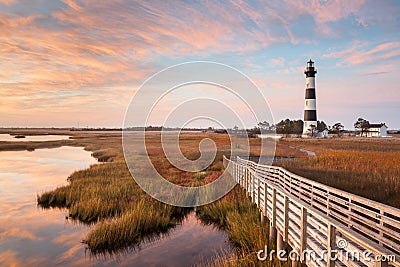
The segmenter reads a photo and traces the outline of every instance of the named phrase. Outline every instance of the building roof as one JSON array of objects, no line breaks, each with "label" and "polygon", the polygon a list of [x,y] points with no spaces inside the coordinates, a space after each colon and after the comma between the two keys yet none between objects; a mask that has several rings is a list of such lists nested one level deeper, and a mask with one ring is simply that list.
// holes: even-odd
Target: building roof
[{"label": "building roof", "polygon": [[385,123],[380,123],[376,124],[369,124],[369,127],[367,128],[381,128],[382,126],[386,126],[384,127],[388,128]]}]

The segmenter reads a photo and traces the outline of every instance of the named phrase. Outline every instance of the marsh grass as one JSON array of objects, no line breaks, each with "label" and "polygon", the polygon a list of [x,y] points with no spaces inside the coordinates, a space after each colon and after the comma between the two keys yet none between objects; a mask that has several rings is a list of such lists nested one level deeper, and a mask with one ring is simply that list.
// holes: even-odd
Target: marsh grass
[{"label": "marsh grass", "polygon": [[[65,145],[82,146],[102,163],[94,165],[87,169],[75,172],[68,179],[69,184],[38,195],[38,204],[42,207],[67,207],[71,217],[84,222],[93,224],[84,240],[91,252],[96,254],[109,253],[137,246],[142,241],[156,236],[174,227],[189,211],[160,203],[145,194],[133,180],[125,163],[121,143],[121,132],[59,132],[73,136],[73,140],[19,143],[0,142],[0,150],[33,150],[39,148],[51,148]],[[297,160],[280,163],[286,168],[305,177],[397,207],[400,203],[399,166],[400,139],[370,139],[366,140],[356,139],[313,140],[285,139],[278,142],[276,156],[294,156]],[[255,254],[267,244],[268,225],[261,225],[258,210],[245,195],[240,188],[236,187],[233,191],[217,202],[197,208],[197,215],[205,222],[214,224],[226,231],[235,247],[236,253],[217,257],[213,262],[201,264],[205,266],[286,266],[288,263],[274,262],[259,262]],[[217,156],[213,163],[199,176],[194,173],[187,173],[173,167],[163,156],[158,133],[153,133],[146,141],[150,158],[157,170],[170,181],[180,185],[197,186],[214,181],[224,170],[221,156],[230,154],[229,139],[227,135],[184,134],[180,141],[183,154],[190,158],[196,159],[199,155],[196,150],[201,139],[205,137],[212,137],[218,147]],[[259,155],[260,140],[250,139],[251,155]],[[304,148],[317,152],[317,158],[309,158],[297,148]]]},{"label": "marsh grass", "polygon": [[257,258],[257,252],[265,247],[269,243],[268,236],[269,228],[268,224],[261,223],[260,218],[260,211],[246,196],[243,190],[237,185],[230,193],[221,199],[213,203],[198,208],[196,212],[203,222],[211,223],[215,224],[227,232],[229,239],[235,248],[235,253],[231,254],[226,254],[213,259],[213,262],[204,262],[199,266],[290,266],[289,263],[284,263],[277,260],[261,262]]},{"label": "marsh grass", "polygon": [[291,140],[284,140],[283,143],[293,145],[311,150],[317,152],[317,157],[298,159],[294,161],[282,162],[281,165],[291,171],[302,176],[328,185],[337,188],[389,205],[400,208],[400,139],[348,138],[349,139]]},{"label": "marsh grass", "polygon": [[149,200],[142,199],[137,202],[128,210],[120,216],[116,216],[110,220],[104,220],[96,224],[94,228],[87,235],[85,242],[93,253],[103,252],[105,251],[112,253],[128,246],[133,247],[137,246],[142,242],[150,239],[162,233],[166,232],[182,220],[187,213],[189,209],[181,209],[181,211],[177,211],[176,208],[169,205],[165,205],[159,202],[154,201],[148,202]]},{"label": "marsh grass", "polygon": [[191,209],[175,207],[161,203],[147,195],[135,182],[131,176],[124,160],[121,145],[121,138],[117,136],[102,137],[93,134],[86,137],[78,136],[76,144],[84,145],[86,150],[93,151],[92,155],[104,163],[92,165],[87,169],[74,172],[68,179],[68,185],[62,186],[51,191],[42,193],[37,196],[38,205],[44,208],[55,207],[68,207],[70,217],[85,223],[94,224],[84,239],[88,247],[93,254],[113,253],[128,247],[134,247],[144,240],[149,239],[167,231],[175,226]]}]

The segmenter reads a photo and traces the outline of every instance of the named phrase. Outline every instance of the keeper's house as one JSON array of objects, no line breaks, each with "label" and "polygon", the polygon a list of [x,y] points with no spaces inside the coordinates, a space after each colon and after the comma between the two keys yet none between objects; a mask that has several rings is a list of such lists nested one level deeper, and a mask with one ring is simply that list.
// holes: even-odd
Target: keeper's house
[{"label": "keeper's house", "polygon": [[369,137],[386,137],[387,135],[387,130],[388,128],[385,123],[381,123],[379,124],[370,124],[368,128],[366,130],[366,136]]}]

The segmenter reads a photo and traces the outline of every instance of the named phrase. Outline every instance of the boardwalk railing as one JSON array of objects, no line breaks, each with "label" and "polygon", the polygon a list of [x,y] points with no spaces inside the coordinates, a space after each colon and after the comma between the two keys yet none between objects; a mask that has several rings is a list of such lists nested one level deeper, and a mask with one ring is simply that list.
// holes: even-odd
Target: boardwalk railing
[{"label": "boardwalk railing", "polygon": [[270,222],[270,231],[278,231],[278,250],[283,247],[284,242],[289,245],[300,255],[309,255],[299,258],[309,266],[400,266],[400,210],[359,196],[318,183],[294,174],[280,167],[262,165],[238,158],[234,161],[224,157],[224,165],[227,171],[246,192],[261,210],[263,216],[267,217]]}]

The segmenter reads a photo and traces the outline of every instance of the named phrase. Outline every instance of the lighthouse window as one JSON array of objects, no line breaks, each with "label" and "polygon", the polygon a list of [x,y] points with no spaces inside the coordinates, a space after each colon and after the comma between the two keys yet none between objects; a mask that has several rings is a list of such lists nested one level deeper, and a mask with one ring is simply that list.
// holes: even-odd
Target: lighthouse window
[{"label": "lighthouse window", "polygon": [[306,100],[306,106],[309,106],[308,102],[310,101]]}]

